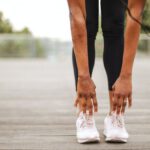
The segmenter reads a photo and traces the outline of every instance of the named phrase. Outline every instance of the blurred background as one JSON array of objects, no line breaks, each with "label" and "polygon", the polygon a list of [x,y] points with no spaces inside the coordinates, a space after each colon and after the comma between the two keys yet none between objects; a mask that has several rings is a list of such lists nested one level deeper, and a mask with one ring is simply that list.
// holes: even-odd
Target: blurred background
[{"label": "blurred background", "polygon": [[[51,60],[49,61],[54,61],[60,57],[65,57],[69,56],[70,58],[72,44],[71,43],[71,39],[69,19],[67,1],[62,1],[54,0],[56,1],[48,0],[37,0],[39,1],[32,0],[28,2],[24,0],[0,0],[0,57],[3,58],[45,58]],[[147,36],[145,36],[143,30],[142,32],[138,49],[138,54],[149,56],[150,54],[150,38]],[[103,41],[101,33],[101,28],[99,28],[99,33],[97,37],[96,48],[97,56],[100,57],[103,51]],[[143,21],[150,25],[150,3],[148,0],[144,13],[143,17]]]},{"label": "blurred background", "polygon": [[[68,5],[66,0],[0,0],[0,149],[18,150],[47,150],[57,150],[62,148],[72,150],[79,149],[99,149],[98,144],[86,145],[80,145],[76,143],[75,132],[76,109],[73,106],[75,96],[76,96],[71,56],[72,50],[72,46],[70,29]],[[134,69],[133,80],[134,100],[132,110],[127,111],[128,116],[126,121],[128,130],[131,135],[128,144],[110,145],[105,143],[102,135],[102,140],[101,149],[112,149],[116,150],[129,149],[135,150],[140,149],[150,150],[150,87],[149,89],[150,81],[150,36],[146,35],[143,30],[141,33]],[[93,78],[97,88],[97,96],[99,104],[99,111],[96,115],[96,120],[98,125],[98,129],[103,130],[103,121],[108,111],[109,106],[108,95],[107,79],[102,60],[103,48],[103,40],[100,26],[96,42],[96,54],[97,58],[93,74]],[[147,1],[146,7],[143,16],[143,22],[150,24],[150,1]]]}]

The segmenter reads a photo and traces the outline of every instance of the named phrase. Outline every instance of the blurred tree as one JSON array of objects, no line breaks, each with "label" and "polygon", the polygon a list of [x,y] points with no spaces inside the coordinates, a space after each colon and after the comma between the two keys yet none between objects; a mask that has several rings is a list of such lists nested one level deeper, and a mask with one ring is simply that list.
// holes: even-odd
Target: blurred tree
[{"label": "blurred tree", "polygon": [[14,31],[15,33],[22,34],[31,34],[31,32],[28,27],[24,27],[22,30],[18,31]]},{"label": "blurred tree", "polygon": [[28,27],[24,27],[22,30],[18,31],[16,31],[14,30],[12,25],[9,20],[4,18],[4,16],[2,12],[0,12],[0,33],[18,33],[31,34],[31,32]]},{"label": "blurred tree", "polygon": [[[150,25],[150,1],[147,0],[144,12],[143,13],[143,23],[149,25]],[[143,33],[143,30],[142,31]]]},{"label": "blurred tree", "polygon": [[0,12],[0,33],[12,33],[13,31],[12,25],[11,24],[8,19],[5,19],[2,12]]}]

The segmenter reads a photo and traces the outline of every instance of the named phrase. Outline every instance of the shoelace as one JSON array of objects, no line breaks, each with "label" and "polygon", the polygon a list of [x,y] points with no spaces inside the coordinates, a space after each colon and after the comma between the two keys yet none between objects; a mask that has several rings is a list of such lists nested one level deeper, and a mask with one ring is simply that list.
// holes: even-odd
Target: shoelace
[{"label": "shoelace", "polygon": [[123,120],[122,116],[113,115],[111,116],[112,118],[112,123],[114,127],[116,127],[123,128],[124,124],[124,120]]},{"label": "shoelace", "polygon": [[85,115],[81,115],[80,117],[81,123],[80,128],[82,128],[82,129],[86,128],[86,124],[87,126],[86,121]]},{"label": "shoelace", "polygon": [[80,117],[81,122],[82,122],[80,126],[80,128],[84,128],[82,129],[87,128],[92,128],[93,126],[93,117],[86,115],[88,116],[82,115]]},{"label": "shoelace", "polygon": [[121,128],[123,128],[124,124],[124,121],[122,117],[121,116],[117,116],[116,118],[117,126]]},{"label": "shoelace", "polygon": [[88,128],[92,128],[94,124],[93,119],[93,117],[91,116],[87,116],[86,119],[87,126]]}]

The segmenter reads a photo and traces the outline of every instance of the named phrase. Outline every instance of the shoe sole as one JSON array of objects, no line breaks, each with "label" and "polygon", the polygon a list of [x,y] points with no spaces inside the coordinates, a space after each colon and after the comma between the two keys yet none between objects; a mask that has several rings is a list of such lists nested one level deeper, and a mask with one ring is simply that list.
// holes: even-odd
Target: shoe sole
[{"label": "shoe sole", "polygon": [[121,143],[127,143],[127,139],[123,138],[113,137],[106,137],[105,141],[108,142]]},{"label": "shoe sole", "polygon": [[98,136],[97,138],[93,138],[85,139],[80,139],[76,140],[79,141],[77,142],[81,144],[88,143],[93,143],[100,142],[100,138]]},{"label": "shoe sole", "polygon": [[108,142],[121,143],[127,143],[127,138],[113,137],[107,137],[105,133],[103,133],[106,138],[105,141]]}]

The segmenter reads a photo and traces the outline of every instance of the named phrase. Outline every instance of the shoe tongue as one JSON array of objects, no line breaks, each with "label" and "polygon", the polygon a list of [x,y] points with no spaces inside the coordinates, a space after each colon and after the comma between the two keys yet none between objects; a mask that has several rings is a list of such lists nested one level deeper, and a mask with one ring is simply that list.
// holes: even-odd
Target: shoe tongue
[{"label": "shoe tongue", "polygon": [[93,119],[93,116],[87,114],[86,117],[88,119]]},{"label": "shoe tongue", "polygon": [[111,115],[108,115],[113,118],[123,119],[123,115],[121,114],[117,115],[119,114],[116,114],[116,112],[112,112]]},{"label": "shoe tongue", "polygon": [[121,115],[118,115],[116,116],[118,120],[119,120],[123,121],[124,119],[123,115],[119,114]]},{"label": "shoe tongue", "polygon": [[86,116],[87,124],[88,125],[93,125],[94,123],[93,116],[86,115],[88,116]]},{"label": "shoe tongue", "polygon": [[79,113],[79,117],[83,117],[84,115],[83,111]]},{"label": "shoe tongue", "polygon": [[108,114],[107,117],[111,120],[116,120],[116,113],[110,113],[112,114]]},{"label": "shoe tongue", "polygon": [[124,125],[124,119],[122,115],[118,115],[120,116],[117,116],[117,120],[120,127],[123,127]]},{"label": "shoe tongue", "polygon": [[82,112],[79,113],[79,118],[81,118],[85,120],[86,120],[87,125],[89,126],[93,126],[94,122],[94,120],[93,116],[89,115],[90,114],[85,114]]},{"label": "shoe tongue", "polygon": [[113,125],[114,125],[118,127],[122,127],[123,125],[123,115],[121,114],[118,115],[114,112],[112,112],[111,115],[108,116],[111,118]]},{"label": "shoe tongue", "polygon": [[111,116],[117,116],[116,112],[111,112]]}]

